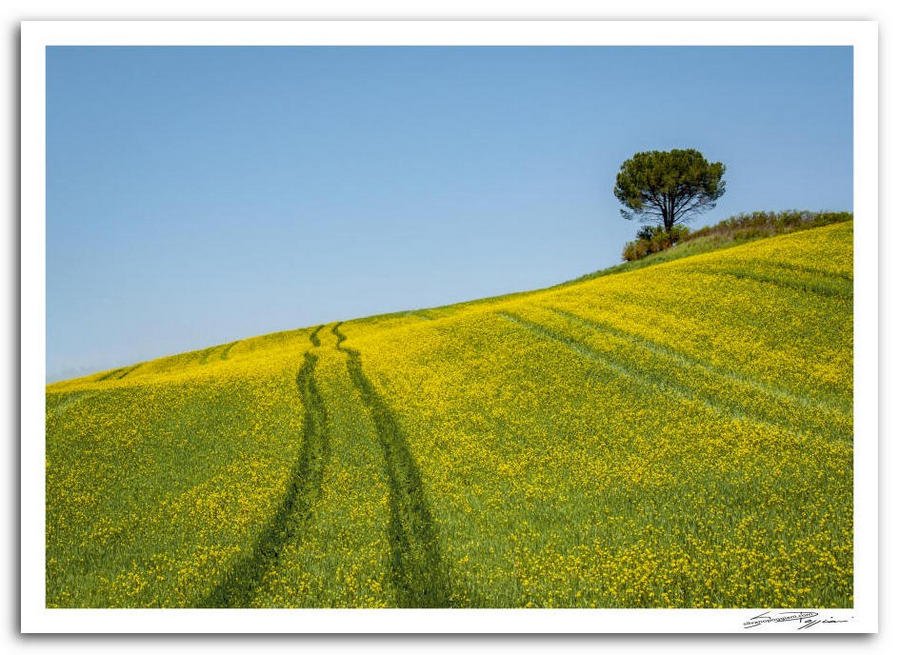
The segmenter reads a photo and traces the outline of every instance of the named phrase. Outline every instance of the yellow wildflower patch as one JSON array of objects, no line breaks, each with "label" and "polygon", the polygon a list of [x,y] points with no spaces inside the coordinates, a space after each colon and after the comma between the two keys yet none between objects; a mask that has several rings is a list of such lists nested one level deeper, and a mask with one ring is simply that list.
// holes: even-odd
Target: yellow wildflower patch
[{"label": "yellow wildflower patch", "polygon": [[852,227],[851,221],[536,292],[268,335],[47,386],[47,604],[66,607],[213,606],[292,607],[846,607],[852,605],[853,309]]}]

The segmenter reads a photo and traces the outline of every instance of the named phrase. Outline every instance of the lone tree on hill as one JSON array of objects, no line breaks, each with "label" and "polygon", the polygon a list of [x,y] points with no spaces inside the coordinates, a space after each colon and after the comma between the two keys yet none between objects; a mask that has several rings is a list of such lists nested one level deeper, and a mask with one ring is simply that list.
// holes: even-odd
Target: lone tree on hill
[{"label": "lone tree on hill", "polygon": [[686,222],[699,213],[715,207],[716,201],[725,193],[725,182],[722,178],[726,168],[721,162],[709,163],[699,151],[692,149],[681,150],[675,149],[670,151],[653,151],[637,153],[621,165],[614,190],[615,197],[627,208],[619,210],[623,217],[630,220],[636,217],[644,222],[661,224],[668,234],[676,224]]}]

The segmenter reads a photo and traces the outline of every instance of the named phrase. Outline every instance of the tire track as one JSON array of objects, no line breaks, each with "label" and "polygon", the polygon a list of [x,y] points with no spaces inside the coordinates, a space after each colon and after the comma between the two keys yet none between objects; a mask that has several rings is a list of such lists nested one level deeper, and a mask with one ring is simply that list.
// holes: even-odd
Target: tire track
[{"label": "tire track", "polygon": [[340,331],[340,322],[331,329],[337,340],[336,348],[346,355],[348,372],[372,418],[384,456],[385,473],[388,480],[390,514],[388,532],[391,549],[391,577],[397,596],[398,607],[448,607],[450,603],[449,583],[440,554],[434,521],[425,496],[420,473],[396,418],[389,406],[385,403],[363,371],[360,352],[342,345],[346,337]]},{"label": "tire track", "polygon": [[118,379],[122,375],[127,374],[129,367],[119,367],[121,368],[114,369],[95,379],[94,382],[107,381],[111,379]]},{"label": "tire track", "polygon": [[231,349],[240,341],[234,341],[225,345],[220,356],[220,360],[227,360]]},{"label": "tire track", "polygon": [[128,375],[144,363],[139,363],[134,365],[114,369],[95,379],[94,382],[114,380],[120,380]]},{"label": "tire track", "polygon": [[843,288],[837,288],[826,286],[820,283],[806,281],[799,279],[792,279],[737,269],[716,268],[704,269],[697,267],[683,270],[704,275],[717,276],[729,276],[737,279],[750,280],[761,283],[774,285],[779,287],[816,295],[828,298],[838,298],[846,300],[852,300],[853,296],[852,282],[848,283],[840,284]]},{"label": "tire track", "polygon": [[208,348],[207,348],[201,352],[199,364],[203,365],[207,364],[209,358],[212,353],[219,346],[213,346]]},{"label": "tire track", "polygon": [[545,306],[546,309],[572,322],[597,332],[609,334],[660,356],[666,357],[684,367],[694,366],[702,369],[714,376],[757,391],[774,398],[831,414],[846,414],[848,409],[822,399],[809,398],[798,395],[774,385],[756,379],[741,376],[727,369],[711,364],[704,360],[667,345],[628,331],[619,329],[604,321],[593,320],[552,306]]},{"label": "tire track", "polygon": [[837,271],[830,271],[802,265],[779,261],[766,261],[764,265],[778,268],[787,271],[804,273],[824,277],[836,281],[850,282],[852,284],[854,279],[852,273]]},{"label": "tire track", "polygon": [[556,341],[588,359],[598,362],[617,374],[643,386],[654,388],[685,400],[698,402],[717,415],[736,420],[760,424],[780,430],[800,439],[804,436],[791,427],[719,402],[716,398],[701,394],[679,383],[653,375],[648,375],[629,368],[608,355],[598,351],[569,335],[549,327],[529,320],[510,312],[502,311],[497,313],[507,320],[541,337]]},{"label": "tire track", "polygon": [[278,509],[257,540],[251,553],[234,566],[198,607],[248,607],[266,573],[275,567],[285,544],[302,536],[310,519],[313,506],[320,497],[325,464],[331,454],[327,428],[327,412],[314,378],[318,356],[311,350],[321,344],[317,335],[323,326],[318,326],[309,336],[312,347],[304,353],[304,361],[296,377],[298,392],[302,399],[305,412],[303,422],[301,451],[290,475],[287,491]]},{"label": "tire track", "polygon": [[143,364],[140,363],[133,366],[129,367],[123,372],[115,378],[120,380],[131,374],[134,371]]},{"label": "tire track", "polygon": [[143,366],[143,361],[139,364],[135,364],[132,366],[124,366],[108,371],[99,377],[91,381],[95,382],[105,382],[109,380],[120,380],[140,366]]}]

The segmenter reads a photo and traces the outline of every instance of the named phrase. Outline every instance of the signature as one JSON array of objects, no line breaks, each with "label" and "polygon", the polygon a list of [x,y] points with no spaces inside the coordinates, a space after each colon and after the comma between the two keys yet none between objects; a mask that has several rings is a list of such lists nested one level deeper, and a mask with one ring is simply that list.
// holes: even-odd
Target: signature
[{"label": "signature", "polygon": [[807,629],[819,624],[848,622],[848,619],[838,619],[831,617],[819,617],[819,613],[814,611],[785,611],[773,612],[768,610],[761,613],[744,622],[743,627],[746,629],[754,628],[764,624],[798,622],[797,630],[802,630]]}]

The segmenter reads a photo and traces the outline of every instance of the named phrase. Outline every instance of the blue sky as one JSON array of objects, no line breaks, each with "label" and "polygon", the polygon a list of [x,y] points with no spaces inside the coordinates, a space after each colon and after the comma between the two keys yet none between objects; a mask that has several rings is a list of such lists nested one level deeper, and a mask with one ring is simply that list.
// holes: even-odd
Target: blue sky
[{"label": "blue sky", "polygon": [[54,380],[255,335],[340,319],[435,305],[554,284],[619,262],[622,247],[639,226],[621,219],[612,189],[620,162],[641,150],[693,147],[727,166],[727,194],[695,227],[744,211],[764,209],[852,210],[852,54],[850,48],[427,47],[166,48],[51,47],[47,53],[47,376]]}]

